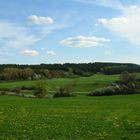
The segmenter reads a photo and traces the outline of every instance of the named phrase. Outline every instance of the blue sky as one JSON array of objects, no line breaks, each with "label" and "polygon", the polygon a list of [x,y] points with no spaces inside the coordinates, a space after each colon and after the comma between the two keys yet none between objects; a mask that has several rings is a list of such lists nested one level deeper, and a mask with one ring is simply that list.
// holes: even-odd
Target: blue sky
[{"label": "blue sky", "polygon": [[122,62],[135,63],[140,64],[140,27],[139,29],[140,21],[140,1],[138,0],[116,0],[0,0],[0,64],[6,63],[29,64],[52,63],[64,63],[68,62],[72,63],[95,62]]}]

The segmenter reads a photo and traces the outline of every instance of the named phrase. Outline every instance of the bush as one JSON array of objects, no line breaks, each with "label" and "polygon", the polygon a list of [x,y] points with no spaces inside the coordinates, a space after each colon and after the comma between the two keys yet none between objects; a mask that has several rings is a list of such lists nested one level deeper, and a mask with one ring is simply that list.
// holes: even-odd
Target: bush
[{"label": "bush", "polygon": [[7,92],[11,90],[8,88],[1,88],[0,91],[4,91]]},{"label": "bush", "polygon": [[48,92],[48,89],[46,81],[40,81],[36,83],[36,87],[34,95],[39,98],[41,98],[45,97]]},{"label": "bush", "polygon": [[134,82],[137,81],[137,74],[135,73],[130,73],[126,71],[120,74],[120,83],[126,84],[130,82]]},{"label": "bush", "polygon": [[15,92],[17,94],[21,93],[21,88],[20,87],[16,87],[12,89],[11,92]]},{"label": "bush", "polygon": [[8,93],[5,91],[1,91],[1,95],[6,95]]},{"label": "bush", "polygon": [[26,86],[22,86],[21,89],[24,90],[35,90],[37,88],[34,86],[28,86],[30,87]]},{"label": "bush", "polygon": [[61,87],[54,95],[54,97],[74,97],[75,95],[70,91],[70,87],[68,86],[64,87],[63,88]]},{"label": "bush", "polygon": [[125,85],[115,85],[117,86],[112,86],[106,87],[99,89],[96,90],[89,94],[87,95],[92,96],[102,96],[117,95],[121,95],[132,94],[134,91],[134,89],[129,87]]},{"label": "bush", "polygon": [[132,73],[124,72],[120,75],[120,81],[116,82],[117,83],[112,83],[112,86],[106,87],[99,89],[96,90],[89,94],[87,95],[92,96],[98,96],[113,95],[118,95],[131,94],[135,92],[136,92],[137,89],[140,89],[140,81],[137,74],[136,73]]},{"label": "bush", "polygon": [[138,89],[140,89],[140,81],[136,81],[138,82],[135,82],[137,90]]}]

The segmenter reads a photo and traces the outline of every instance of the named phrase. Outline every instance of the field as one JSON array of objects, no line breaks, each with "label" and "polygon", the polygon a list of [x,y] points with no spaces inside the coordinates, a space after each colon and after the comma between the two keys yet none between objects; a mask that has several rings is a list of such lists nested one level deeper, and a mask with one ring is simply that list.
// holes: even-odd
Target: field
[{"label": "field", "polygon": [[119,140],[139,140],[140,136],[140,95],[130,95],[128,96],[121,96],[99,97],[89,97],[83,96],[67,98],[51,99],[27,99],[19,97],[9,96],[0,96],[0,139],[3,140],[65,140]]},{"label": "field", "polygon": [[[48,86],[52,92],[56,87],[61,87],[65,85],[73,85],[72,88],[73,92],[77,93],[78,97],[41,99],[27,98],[12,96],[4,95],[0,96],[0,140],[139,140],[140,136],[140,94],[127,95],[119,96],[111,96],[93,97],[85,96],[84,94],[91,91],[96,89],[102,87],[109,85],[114,82],[120,79],[118,75],[108,76],[99,74],[89,77],[81,77],[72,79],[68,78],[63,78],[53,79],[47,80]],[[0,82],[0,89],[2,90],[6,88],[9,89],[16,87],[31,87],[36,85],[36,81],[18,81],[14,82]]]},{"label": "field", "polygon": [[[119,79],[119,76],[117,75],[113,75],[109,76],[100,74],[97,74],[90,77],[86,77],[72,78],[57,78],[46,80],[50,91],[53,91],[60,87],[62,87],[66,85],[72,85],[72,91],[75,92],[82,94],[83,93],[90,92],[98,88],[103,87],[109,85],[113,82]],[[37,81],[19,81],[17,82],[1,82],[0,85],[0,90],[4,89],[5,88],[10,89],[16,87],[31,87],[35,86]]]}]

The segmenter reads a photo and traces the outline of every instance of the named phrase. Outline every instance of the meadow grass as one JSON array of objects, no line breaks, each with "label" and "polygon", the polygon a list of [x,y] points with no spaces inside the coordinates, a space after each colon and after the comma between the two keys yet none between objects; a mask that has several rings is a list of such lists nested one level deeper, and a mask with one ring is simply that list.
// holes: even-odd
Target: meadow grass
[{"label": "meadow grass", "polygon": [[114,96],[95,97],[81,96],[68,98],[48,99],[28,99],[20,97],[8,96],[0,96],[0,140],[139,140],[140,136],[140,95],[134,94],[136,95]]},{"label": "meadow grass", "polygon": [[[71,88],[73,92],[82,92],[80,93],[90,92],[98,88],[103,87],[109,85],[113,82],[118,80],[119,78],[119,76],[117,75],[108,75],[96,74],[90,77],[86,77],[70,78],[58,78],[50,79],[46,80],[48,84],[49,89],[50,91],[54,91],[58,88],[61,87],[68,85],[72,86],[72,88]],[[14,81],[12,82],[1,82],[0,84],[0,88],[1,90],[5,88],[10,89],[16,87],[31,87],[35,86],[37,81]]]},{"label": "meadow grass", "polygon": [[[23,97],[8,96],[6,95],[0,96],[0,140],[139,140],[140,136],[140,95],[138,94],[132,95],[114,96],[92,97],[80,95],[76,97],[63,98],[45,99],[21,98]],[[72,79],[68,78],[59,78],[47,80],[48,85],[52,91],[56,87],[60,87],[66,85],[73,85],[73,91],[82,93],[84,92],[88,92],[97,88],[109,85],[119,79],[119,75],[108,76],[99,74],[89,77],[81,77]],[[36,85],[36,81],[19,81],[15,82],[4,82],[0,83],[0,89],[26,86],[31,87]]]}]

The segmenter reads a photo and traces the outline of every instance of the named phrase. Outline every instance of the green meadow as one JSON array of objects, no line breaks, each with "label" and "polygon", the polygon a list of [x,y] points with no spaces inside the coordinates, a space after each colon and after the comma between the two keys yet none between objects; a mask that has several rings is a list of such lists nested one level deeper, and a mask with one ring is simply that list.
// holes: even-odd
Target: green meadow
[{"label": "green meadow", "polygon": [[8,96],[0,96],[0,139],[3,140],[122,140],[139,140],[140,136],[140,95],[128,95],[126,96],[115,96],[93,97],[81,96],[68,98],[48,99],[28,99],[20,97]]},{"label": "green meadow", "polygon": [[[109,75],[111,76],[101,74],[97,74],[90,77],[86,77],[70,78],[58,78],[50,79],[46,80],[48,85],[49,90],[52,91],[56,91],[54,90],[60,87],[67,86],[72,86],[72,91],[74,92],[78,92],[80,94],[87,92],[91,92],[91,91],[96,89],[102,87],[109,85],[113,82],[117,81],[119,78],[119,76],[117,75]],[[33,87],[35,86],[37,81],[18,81],[14,82],[10,81],[12,82],[1,82],[0,84],[0,88],[1,90],[7,88],[5,89],[10,89],[16,87]]]},{"label": "green meadow", "polygon": [[[77,97],[71,97],[51,98],[47,99],[29,98],[20,97],[4,95],[0,95],[0,140],[139,140],[140,136],[140,94],[110,96],[92,97],[84,95],[98,88],[107,86],[114,82],[119,80],[119,75],[114,75],[110,76],[98,74],[90,77],[68,78],[64,78],[48,79],[47,82],[50,91],[52,91],[58,87],[62,87],[68,85],[72,85],[73,92],[77,93]],[[35,86],[37,81],[18,81],[14,82],[0,82],[0,89],[2,90],[6,88],[9,89],[16,87],[31,87]]]}]

